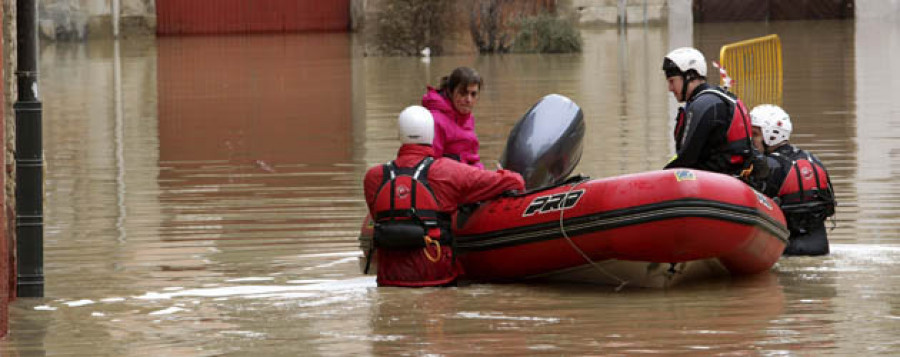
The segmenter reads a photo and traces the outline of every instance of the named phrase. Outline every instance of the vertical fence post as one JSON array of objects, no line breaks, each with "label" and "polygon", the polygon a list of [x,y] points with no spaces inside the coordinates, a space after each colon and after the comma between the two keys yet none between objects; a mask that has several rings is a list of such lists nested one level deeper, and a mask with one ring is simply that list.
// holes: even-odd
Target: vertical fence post
[{"label": "vertical fence post", "polygon": [[16,118],[16,236],[18,263],[17,289],[19,297],[42,297],[44,293],[43,258],[43,174],[42,145],[42,105],[39,99],[38,86],[38,71],[37,0],[17,0],[17,27],[18,67],[16,72],[18,91],[18,99],[14,106]]}]

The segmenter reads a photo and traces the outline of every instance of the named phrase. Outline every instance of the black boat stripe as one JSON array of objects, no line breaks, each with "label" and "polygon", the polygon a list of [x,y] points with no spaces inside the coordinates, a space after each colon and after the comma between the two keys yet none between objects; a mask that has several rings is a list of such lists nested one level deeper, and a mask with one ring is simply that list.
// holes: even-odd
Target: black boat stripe
[{"label": "black boat stripe", "polygon": [[[673,209],[661,210],[651,213],[634,215],[615,219],[599,220],[591,223],[576,225],[565,224],[567,234],[573,238],[579,235],[631,225],[669,219],[686,218],[690,217],[716,219],[749,225],[758,225],[786,242],[787,232],[783,237],[776,233],[780,228],[773,227],[767,222],[759,219],[755,216],[748,216],[743,214],[712,209],[700,209],[696,208],[682,209]],[[560,238],[562,234],[556,221],[554,227],[522,234],[496,236],[491,238],[475,240],[470,236],[458,237],[458,247],[467,249],[480,250],[476,248],[492,249],[504,246],[528,243]]]},{"label": "black boat stripe", "polygon": [[[760,216],[776,227],[782,224],[770,216],[760,213],[754,208],[701,199],[692,199],[687,199],[675,200],[627,208],[587,215],[567,218],[564,222],[567,226],[580,223],[594,221],[599,219],[616,218],[626,217],[640,213],[647,213],[672,208],[718,208],[724,211],[730,211],[742,213],[749,215]],[[554,220],[548,222],[527,226],[523,226],[484,234],[467,236],[471,239],[486,238],[492,236],[496,236],[530,232],[547,228],[554,229],[559,226],[558,220]],[[777,234],[777,230],[771,233]]]},{"label": "black boat stripe", "polygon": [[[653,204],[564,219],[564,226],[568,235],[572,237],[593,232],[662,220],[693,217],[715,219],[753,226],[759,226],[786,243],[789,232],[784,225],[773,218],[753,208],[714,201],[695,199],[686,199]],[[473,251],[490,249],[562,238],[558,220],[536,225],[521,227],[477,235],[465,235],[456,237],[460,249]]]}]

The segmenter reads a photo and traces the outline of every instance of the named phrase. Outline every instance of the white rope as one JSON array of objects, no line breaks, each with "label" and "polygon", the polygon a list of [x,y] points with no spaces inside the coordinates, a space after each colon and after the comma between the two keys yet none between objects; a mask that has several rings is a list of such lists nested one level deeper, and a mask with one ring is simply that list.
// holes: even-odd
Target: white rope
[{"label": "white rope", "polygon": [[[620,291],[628,282],[608,272],[587,256],[573,241],[566,232],[564,225],[564,215],[565,209],[560,209],[560,216],[559,221],[561,233],[574,250],[580,254],[587,262],[599,271],[609,277],[614,279],[620,283],[615,289],[616,292]],[[585,181],[579,181],[572,184],[570,188],[566,193],[562,200],[567,199],[569,194],[581,183]]]}]

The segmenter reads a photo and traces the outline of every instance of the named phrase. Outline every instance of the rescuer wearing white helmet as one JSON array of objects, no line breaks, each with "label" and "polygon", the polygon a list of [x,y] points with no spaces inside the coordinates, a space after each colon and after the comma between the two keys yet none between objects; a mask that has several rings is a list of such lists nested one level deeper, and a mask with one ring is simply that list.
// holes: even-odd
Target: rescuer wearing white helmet
[{"label": "rescuer wearing white helmet", "polygon": [[402,144],[420,144],[431,145],[433,140],[434,132],[434,127],[432,115],[428,110],[420,106],[410,106],[405,109],[399,114],[397,123],[398,135],[399,139]]},{"label": "rescuer wearing white helmet", "polygon": [[771,153],[776,148],[781,145],[787,144],[792,130],[792,124],[789,115],[781,108],[775,105],[769,104],[762,104],[752,109],[750,113],[753,130],[753,138],[758,150],[767,153]]},{"label": "rescuer wearing white helmet", "polygon": [[518,173],[507,170],[488,171],[446,157],[434,158],[432,143],[434,136],[434,120],[430,111],[420,106],[411,106],[400,112],[397,121],[398,138],[401,144],[396,159],[386,164],[371,167],[364,177],[364,194],[374,229],[372,246],[367,255],[366,272],[372,259],[377,262],[377,283],[381,286],[401,286],[412,287],[453,285],[461,272],[461,268],[454,256],[450,224],[452,215],[459,205],[491,199],[507,191],[524,191],[524,181]]},{"label": "rescuer wearing white helmet", "polygon": [[668,83],[668,90],[673,94],[677,101],[685,103],[676,117],[674,136],[676,147],[676,156],[664,168],[688,168],[712,171],[739,177],[755,187],[763,181],[768,174],[768,170],[765,158],[753,148],[750,130],[750,118],[743,103],[731,93],[717,87],[710,86],[706,81],[707,63],[702,53],[694,48],[684,47],[673,50],[665,56],[662,67]]},{"label": "rescuer wearing white helmet", "polygon": [[685,102],[689,98],[688,94],[692,93],[697,86],[703,83],[706,83],[707,65],[705,58],[701,52],[693,48],[687,47],[682,47],[672,51],[665,57],[663,68],[669,85],[669,89],[674,95],[678,102]]},{"label": "rescuer wearing white helmet", "polygon": [[793,126],[789,115],[779,106],[768,104],[756,106],[750,113],[753,127],[754,145],[763,149],[768,155],[770,174],[762,191],[780,204],[791,233],[790,240],[784,252],[785,255],[822,255],[830,253],[825,226],[825,220],[834,214],[836,204],[833,188],[828,174],[822,162],[812,154],[793,145],[789,141]]}]

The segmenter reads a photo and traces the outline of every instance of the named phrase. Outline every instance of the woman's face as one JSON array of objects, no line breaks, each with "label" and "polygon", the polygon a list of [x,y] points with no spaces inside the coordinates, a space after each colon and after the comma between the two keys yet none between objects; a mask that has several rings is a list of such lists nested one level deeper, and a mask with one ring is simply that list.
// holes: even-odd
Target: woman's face
[{"label": "woman's face", "polygon": [[466,115],[471,113],[477,102],[480,88],[478,84],[471,84],[467,86],[459,85],[454,91],[452,95],[452,101],[456,110],[462,114]]}]

